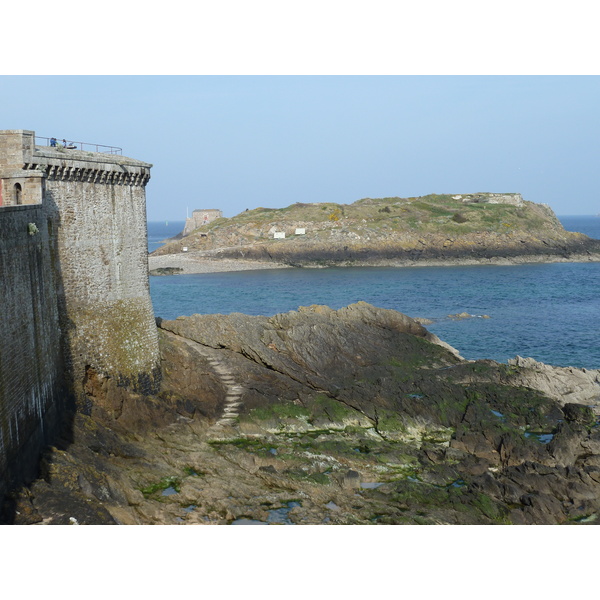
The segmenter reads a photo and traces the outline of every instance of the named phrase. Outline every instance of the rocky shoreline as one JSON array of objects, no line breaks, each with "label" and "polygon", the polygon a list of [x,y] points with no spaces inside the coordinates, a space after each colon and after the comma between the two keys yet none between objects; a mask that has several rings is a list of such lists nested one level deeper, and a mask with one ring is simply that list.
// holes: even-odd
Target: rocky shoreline
[{"label": "rocky shoreline", "polygon": [[158,255],[150,254],[148,259],[149,265],[149,272],[151,276],[181,274],[195,274],[269,269],[300,268],[355,267],[427,267],[481,265],[493,265],[498,266],[545,263],[582,262],[600,262],[600,253],[585,253],[566,256],[554,255],[524,255],[505,257],[477,258],[469,257],[441,259],[423,259],[415,260],[374,258],[367,260],[337,261],[329,262],[321,260],[317,263],[293,264],[277,261],[224,257],[221,250],[214,251],[197,251]]},{"label": "rocky shoreline", "polygon": [[338,310],[316,305],[267,318],[242,315],[201,315],[158,322],[163,380],[160,395],[151,397],[134,394],[90,371],[84,381],[91,408],[89,414],[74,413],[62,439],[43,456],[39,479],[13,493],[3,512],[4,522],[23,524],[588,524],[600,523],[600,371],[554,367],[519,357],[505,364],[487,360],[468,361],[416,321],[400,313],[361,302]]},{"label": "rocky shoreline", "polygon": [[[182,273],[219,271],[214,263],[222,263],[221,270],[245,270],[251,268],[379,266],[401,267],[410,266],[445,266],[487,264],[504,265],[543,262],[561,262],[600,261],[600,241],[579,233],[566,231],[549,206],[525,201],[520,194],[497,194],[484,193],[473,195],[432,195],[415,198],[399,198],[363,199],[348,205],[328,203],[299,203],[280,209],[256,208],[227,219],[221,218],[200,227],[181,239],[168,241],[151,254],[151,273],[159,274],[162,267],[183,268]],[[167,255],[173,258],[163,264],[158,257]]]},{"label": "rocky shoreline", "polygon": [[159,255],[150,254],[148,258],[149,268],[149,275],[154,276],[180,274],[194,274],[268,269],[289,268],[289,265],[259,261],[238,259],[224,259],[195,252],[175,254]]}]

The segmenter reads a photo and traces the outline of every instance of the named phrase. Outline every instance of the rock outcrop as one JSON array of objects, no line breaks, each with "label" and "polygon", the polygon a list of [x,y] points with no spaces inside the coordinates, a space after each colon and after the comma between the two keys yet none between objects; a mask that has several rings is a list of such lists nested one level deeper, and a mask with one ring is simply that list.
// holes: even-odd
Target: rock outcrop
[{"label": "rock outcrop", "polygon": [[518,356],[508,361],[508,365],[516,367],[514,372],[513,383],[519,385],[533,388],[540,391],[562,405],[569,403],[578,403],[587,405],[596,403],[600,397],[600,371],[570,367],[558,367],[547,365],[530,358],[523,358]]},{"label": "rock outcrop", "polygon": [[599,372],[559,369],[517,357],[510,365],[487,361],[467,361],[414,320],[398,312],[376,308],[363,302],[338,310],[316,305],[268,318],[242,315],[200,315],[159,322],[163,385],[159,397],[122,398],[115,389],[89,374],[86,388],[96,408],[88,415],[76,414],[73,435],[46,453],[39,481],[14,493],[4,519],[22,523],[154,523],[410,524],[577,523],[595,522],[600,511],[600,429],[597,425]]}]

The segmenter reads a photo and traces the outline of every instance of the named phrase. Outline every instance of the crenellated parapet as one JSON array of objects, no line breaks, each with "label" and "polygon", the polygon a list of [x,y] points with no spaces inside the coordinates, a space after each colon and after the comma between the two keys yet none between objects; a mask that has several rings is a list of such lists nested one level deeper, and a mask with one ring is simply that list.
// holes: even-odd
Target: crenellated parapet
[{"label": "crenellated parapet", "polygon": [[111,185],[122,185],[142,187],[146,186],[150,178],[150,174],[149,169],[140,170],[131,172],[122,169],[118,170],[107,170],[92,166],[61,165],[48,163],[25,163],[22,169],[29,172],[38,172],[43,173],[48,180],[69,181]]},{"label": "crenellated parapet", "polygon": [[0,207],[21,204],[41,204],[45,191],[44,187],[46,182],[71,182],[101,185],[145,188],[150,178],[151,164],[118,155],[67,149],[63,147],[35,146],[35,132],[22,130],[0,131]]}]

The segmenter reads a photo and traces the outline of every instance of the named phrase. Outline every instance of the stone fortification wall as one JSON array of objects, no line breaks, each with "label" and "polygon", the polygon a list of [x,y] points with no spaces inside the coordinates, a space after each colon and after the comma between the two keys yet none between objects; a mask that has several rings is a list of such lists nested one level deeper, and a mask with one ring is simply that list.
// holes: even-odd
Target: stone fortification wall
[{"label": "stone fortification wall", "polygon": [[160,377],[158,340],[148,282],[145,187],[149,179],[151,165],[121,156],[36,146],[34,131],[0,131],[0,180],[3,202],[0,206],[0,285],[2,292],[0,351],[0,477],[9,482],[11,472],[32,470],[39,451],[61,414],[66,393],[77,401],[80,409],[90,408],[85,386],[87,374],[145,393],[156,392]]},{"label": "stone fortification wall", "polygon": [[218,209],[197,209],[193,211],[192,216],[186,219],[186,221],[183,232],[183,236],[186,236],[196,229],[217,219],[223,217],[222,211]]},{"label": "stone fortification wall", "polygon": [[524,201],[521,194],[517,193],[507,193],[503,194],[499,193],[489,193],[470,194],[465,194],[453,196],[456,199],[462,199],[463,202],[470,203],[508,204],[520,207],[524,205]]},{"label": "stone fortification wall", "polygon": [[26,156],[31,155],[34,150],[34,135],[22,135],[23,131],[17,130],[0,131],[0,207],[4,206],[34,204],[41,204],[44,190],[43,179],[43,173],[31,170],[25,174],[22,168]]},{"label": "stone fortification wall", "polygon": [[34,167],[46,171],[45,201],[49,217],[56,233],[61,285],[58,294],[69,348],[67,362],[75,381],[82,381],[88,368],[128,386],[150,394],[157,382],[159,358],[157,334],[149,291],[147,259],[147,231],[145,201],[145,186],[149,178],[149,165],[129,160],[116,161],[106,156],[99,162],[80,152],[71,155],[67,165],[57,155],[60,151],[42,150],[36,152]]},{"label": "stone fortification wall", "polygon": [[[0,499],[12,482],[35,475],[35,466],[39,452],[55,433],[58,427],[65,397],[64,378],[58,310],[55,291],[56,285],[52,265],[55,256],[47,225],[47,218],[41,205],[0,208],[0,284],[2,292],[2,308],[0,318]],[[30,223],[35,224],[35,229],[29,227]]]}]

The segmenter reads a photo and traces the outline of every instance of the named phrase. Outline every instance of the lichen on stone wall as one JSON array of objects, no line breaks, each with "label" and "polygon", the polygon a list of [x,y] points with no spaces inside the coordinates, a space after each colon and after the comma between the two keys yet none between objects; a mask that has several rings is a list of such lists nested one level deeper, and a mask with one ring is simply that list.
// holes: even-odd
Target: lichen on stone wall
[{"label": "lichen on stone wall", "polygon": [[96,303],[93,308],[83,306],[71,310],[71,316],[78,325],[70,333],[71,342],[74,349],[81,357],[75,356],[74,361],[79,371],[86,363],[92,365],[101,372],[136,379],[139,373],[152,370],[158,362],[158,339],[155,327],[148,328],[149,316],[153,319],[152,306],[141,298],[136,298],[101,304]]},{"label": "lichen on stone wall", "polygon": [[114,179],[102,178],[96,182],[78,176],[64,181],[58,177],[47,181],[47,192],[59,223],[57,230],[58,259],[64,291],[62,299],[63,311],[61,318],[67,332],[71,368],[74,372],[74,382],[80,382],[87,367],[92,367],[103,375],[123,381],[153,380],[158,361],[158,342],[149,292],[147,261],[147,236],[145,216],[145,191],[142,185],[121,185],[110,182]]}]

